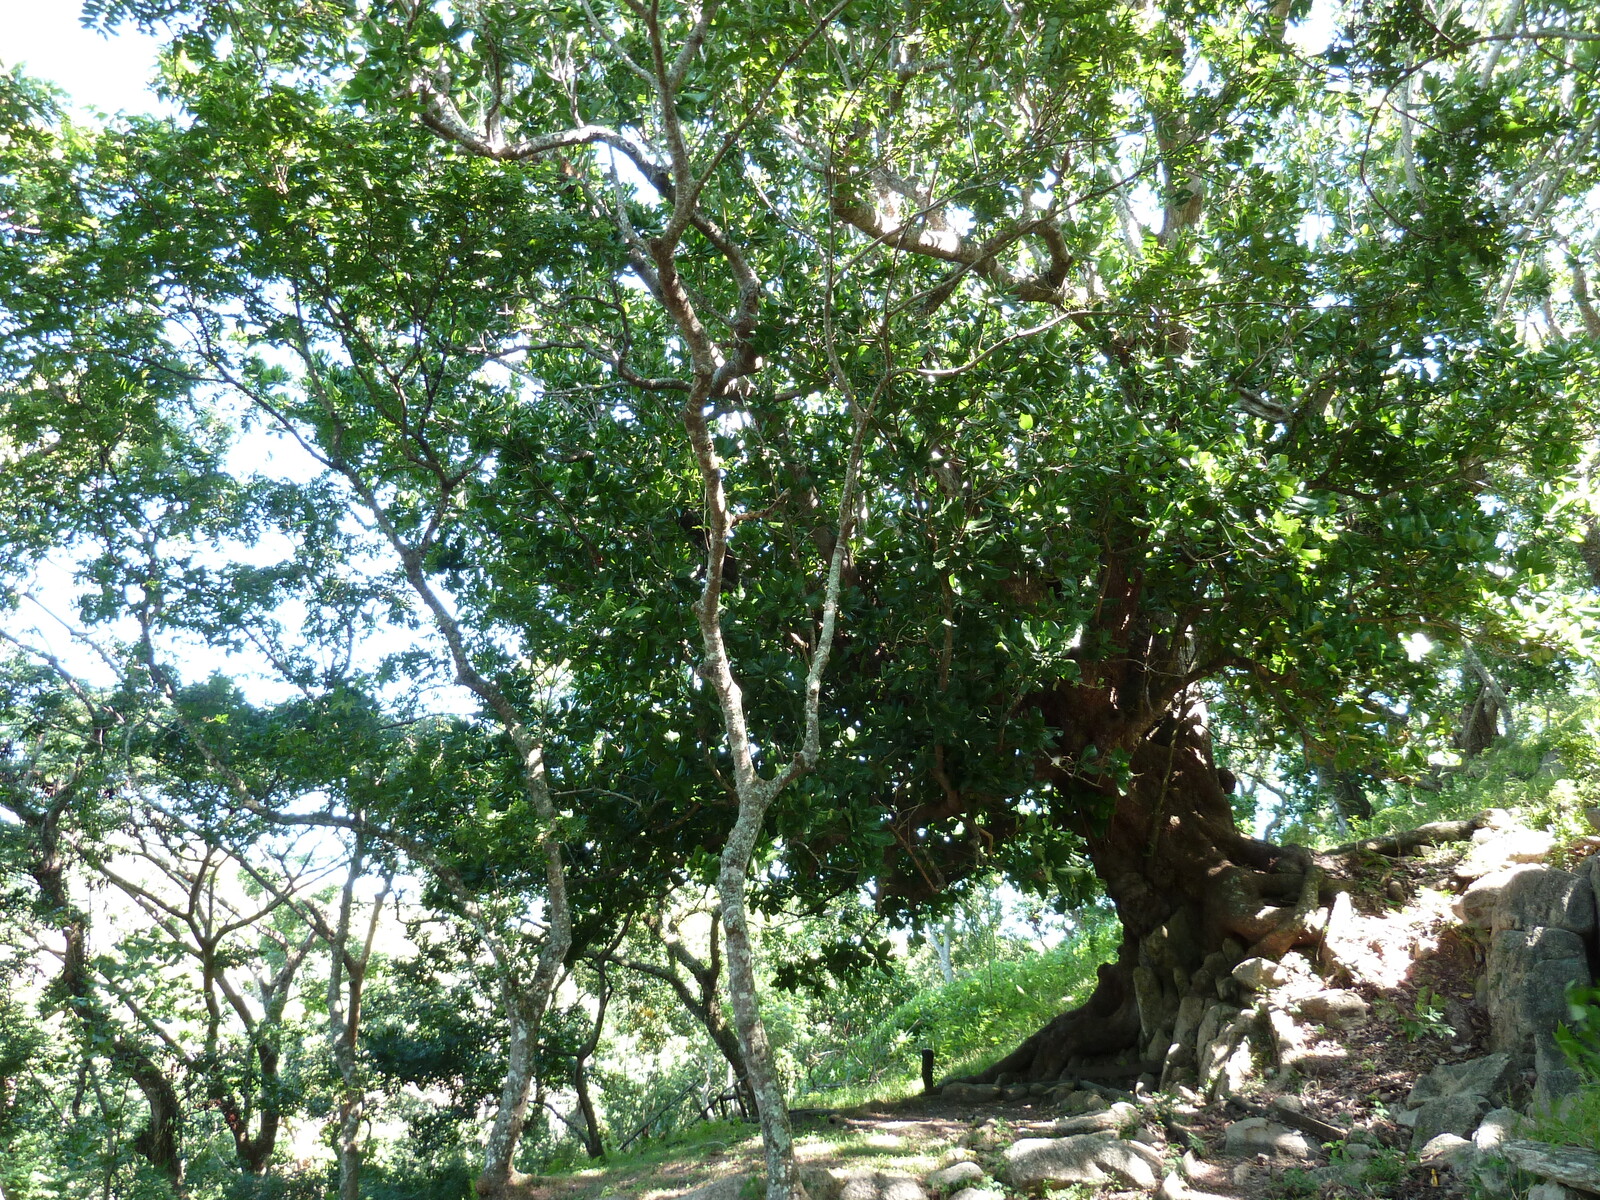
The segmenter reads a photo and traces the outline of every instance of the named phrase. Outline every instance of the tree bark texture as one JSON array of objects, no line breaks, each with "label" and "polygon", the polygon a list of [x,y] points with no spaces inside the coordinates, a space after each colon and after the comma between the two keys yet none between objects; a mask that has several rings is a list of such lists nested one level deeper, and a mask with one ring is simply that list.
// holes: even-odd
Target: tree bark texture
[{"label": "tree bark texture", "polygon": [[1238,831],[1230,798],[1235,779],[1214,764],[1208,718],[1198,683],[1215,669],[1199,661],[1191,630],[1162,629],[1142,609],[1139,573],[1110,558],[1102,564],[1102,602],[1091,633],[1110,652],[1082,661],[1079,677],[1030,698],[1056,736],[1052,752],[1036,767],[1039,778],[1056,788],[1069,825],[1083,838],[1092,864],[1122,923],[1124,937],[1115,961],[1101,967],[1097,984],[1082,1008],[1062,1014],[981,1077],[1050,1080],[1082,1062],[1116,1056],[1159,1061],[1167,1056],[1178,1008],[1186,995],[1208,991],[1243,956],[1278,958],[1292,946],[1313,939],[1318,910],[1335,895],[1325,867],[1301,846],[1275,846]]},{"label": "tree bark texture", "polygon": [[767,1173],[767,1200],[804,1200],[806,1194],[800,1182],[793,1153],[793,1137],[783,1091],[774,1068],[768,1038],[761,1015],[754,957],[745,902],[746,872],[766,808],[741,805],[740,816],[722,854],[719,882],[730,1004],[763,1138]]}]

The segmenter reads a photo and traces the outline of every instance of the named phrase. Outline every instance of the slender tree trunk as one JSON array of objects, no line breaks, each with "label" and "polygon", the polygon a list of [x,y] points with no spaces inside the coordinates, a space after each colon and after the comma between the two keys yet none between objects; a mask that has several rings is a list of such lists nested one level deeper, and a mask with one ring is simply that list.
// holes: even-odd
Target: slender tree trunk
[{"label": "slender tree trunk", "polygon": [[360,1179],[363,1161],[360,1131],[364,1115],[364,1096],[358,1091],[345,1091],[341,1097],[338,1120],[337,1147],[339,1176],[338,1189],[339,1200],[360,1200]]},{"label": "slender tree trunk", "polygon": [[510,1020],[510,1034],[500,1102],[484,1148],[485,1167],[475,1184],[477,1194],[484,1197],[497,1197],[512,1194],[525,1180],[514,1168],[513,1160],[525,1120],[534,1075],[535,1059],[534,1021],[524,998],[512,982],[503,983],[506,1009]]},{"label": "slender tree trunk", "polygon": [[721,900],[730,1005],[762,1134],[767,1171],[767,1200],[785,1200],[805,1196],[794,1160],[792,1132],[784,1096],[773,1064],[770,1046],[761,1014],[754,956],[746,905],[746,875],[766,807],[741,803],[739,817],[722,853],[718,889]]},{"label": "slender tree trunk", "polygon": [[946,919],[933,929],[931,937],[936,953],[941,976],[945,983],[952,983],[955,979],[952,964],[952,934],[950,921]]},{"label": "slender tree trunk", "polygon": [[575,1062],[574,1075],[574,1084],[580,1112],[584,1122],[584,1137],[585,1151],[592,1160],[601,1160],[606,1157],[597,1114],[589,1088],[585,1057],[581,1057]]}]

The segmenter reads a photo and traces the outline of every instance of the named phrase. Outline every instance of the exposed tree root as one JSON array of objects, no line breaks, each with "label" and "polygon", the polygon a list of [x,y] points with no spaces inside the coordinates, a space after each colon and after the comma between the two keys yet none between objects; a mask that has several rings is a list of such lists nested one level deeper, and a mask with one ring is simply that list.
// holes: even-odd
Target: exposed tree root
[{"label": "exposed tree root", "polygon": [[1347,859],[1361,853],[1377,854],[1388,857],[1401,857],[1425,847],[1470,839],[1477,830],[1485,827],[1488,822],[1488,813],[1482,813],[1465,820],[1433,822],[1414,829],[1387,836],[1365,839],[1347,844],[1327,852],[1322,857],[1330,859]]}]

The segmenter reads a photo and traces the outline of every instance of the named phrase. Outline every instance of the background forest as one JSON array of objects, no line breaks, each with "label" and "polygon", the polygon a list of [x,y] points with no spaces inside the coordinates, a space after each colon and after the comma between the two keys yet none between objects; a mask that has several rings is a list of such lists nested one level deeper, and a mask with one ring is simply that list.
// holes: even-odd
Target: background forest
[{"label": "background forest", "polygon": [[527,1176],[737,1118],[760,1125],[771,1200],[799,1195],[787,1108],[913,1089],[923,1047],[946,1073],[992,1067],[1048,1079],[1070,1055],[1144,1044],[1135,973],[1161,945],[1198,958],[1228,939],[1273,957],[1303,938],[1306,903],[1338,885],[1304,850],[1498,803],[1569,834],[1600,795],[1595,404],[1599,22],[1587,3],[1126,3],[1121,0],[679,3],[674,0],[88,0],[86,22],[158,35],[166,114],[77,123],[51,89],[13,68],[0,75],[0,1180],[5,1196],[513,1196]]}]

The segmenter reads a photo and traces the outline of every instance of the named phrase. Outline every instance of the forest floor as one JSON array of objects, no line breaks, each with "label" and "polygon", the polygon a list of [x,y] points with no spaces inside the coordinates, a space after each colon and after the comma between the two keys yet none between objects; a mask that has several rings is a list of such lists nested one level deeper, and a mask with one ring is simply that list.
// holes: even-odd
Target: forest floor
[{"label": "forest floor", "polygon": [[[1329,1032],[1294,1074],[1278,1073],[1250,1081],[1235,1102],[1195,1104],[1176,1099],[1162,1111],[1191,1143],[1165,1147],[1171,1163],[1192,1148],[1189,1187],[1238,1200],[1383,1196],[1396,1200],[1444,1200],[1457,1194],[1447,1176],[1419,1165],[1407,1153],[1412,1131],[1393,1119],[1415,1080],[1439,1065],[1487,1053],[1488,1017],[1474,995],[1483,964],[1481,947],[1460,926],[1451,908],[1458,887],[1450,871],[1465,847],[1443,847],[1409,859],[1381,860],[1352,896],[1368,955],[1353,965],[1350,986],[1368,1000],[1371,1016],[1361,1027]],[[960,1157],[994,1158],[1013,1139],[1046,1130],[1058,1114],[1047,1100],[981,1103],[918,1096],[845,1110],[801,1110],[795,1114],[796,1147],[803,1166],[855,1174],[879,1172],[918,1179]],[[736,1200],[759,1192],[748,1181],[761,1170],[761,1143],[752,1126],[748,1137],[662,1149],[659,1157],[540,1180],[529,1200],[597,1200],[601,1197],[635,1197],[639,1200]],[[1364,1128],[1378,1144],[1363,1182],[1349,1187],[1310,1176],[1309,1168],[1329,1162],[1326,1154],[1292,1167],[1223,1152],[1225,1127],[1276,1100],[1346,1129]],[[1103,1190],[1098,1200],[1122,1200],[1146,1193]]]}]

